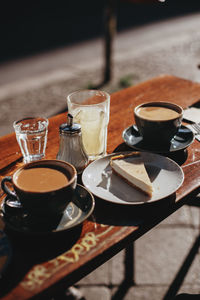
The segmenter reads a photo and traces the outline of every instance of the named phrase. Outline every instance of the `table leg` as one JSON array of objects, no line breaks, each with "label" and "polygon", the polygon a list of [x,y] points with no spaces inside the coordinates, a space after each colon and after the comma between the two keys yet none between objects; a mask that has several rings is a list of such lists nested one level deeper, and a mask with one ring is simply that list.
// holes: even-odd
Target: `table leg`
[{"label": "table leg", "polygon": [[125,262],[124,260],[125,268],[125,282],[135,284],[135,273],[134,256],[134,243],[130,243],[125,249]]}]

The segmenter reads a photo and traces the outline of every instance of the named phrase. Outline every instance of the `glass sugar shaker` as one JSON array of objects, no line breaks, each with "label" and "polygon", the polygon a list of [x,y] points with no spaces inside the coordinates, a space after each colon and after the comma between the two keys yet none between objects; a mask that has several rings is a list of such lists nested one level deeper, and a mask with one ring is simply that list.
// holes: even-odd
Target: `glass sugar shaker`
[{"label": "glass sugar shaker", "polygon": [[86,153],[82,142],[82,138],[81,125],[76,123],[73,123],[73,117],[72,115],[68,113],[67,119],[67,123],[61,124],[59,128],[60,140],[59,149],[56,159],[61,160],[71,163],[76,169],[78,174],[82,173],[82,172],[87,165],[88,163],[88,157]]}]

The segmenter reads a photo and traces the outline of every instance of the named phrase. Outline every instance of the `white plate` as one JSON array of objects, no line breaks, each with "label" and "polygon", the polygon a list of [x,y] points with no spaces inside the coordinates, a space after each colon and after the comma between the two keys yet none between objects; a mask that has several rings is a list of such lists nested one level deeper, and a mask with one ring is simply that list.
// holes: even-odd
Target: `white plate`
[{"label": "white plate", "polygon": [[117,154],[112,154],[93,162],[83,171],[82,178],[83,184],[96,196],[112,203],[134,205],[157,201],[166,197],[174,193],[182,185],[184,178],[184,174],[180,166],[172,160],[166,157],[157,154],[145,152],[141,152],[141,158],[144,163],[153,186],[153,196],[150,198],[141,192],[132,187],[117,175],[113,174],[109,164],[111,156],[115,155]]}]

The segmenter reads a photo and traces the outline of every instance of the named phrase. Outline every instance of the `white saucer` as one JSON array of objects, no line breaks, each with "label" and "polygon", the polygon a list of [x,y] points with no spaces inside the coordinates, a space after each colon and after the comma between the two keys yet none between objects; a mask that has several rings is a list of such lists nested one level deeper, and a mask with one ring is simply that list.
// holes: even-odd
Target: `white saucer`
[{"label": "white saucer", "polygon": [[180,166],[172,160],[166,157],[157,154],[145,152],[141,152],[141,158],[144,163],[153,186],[153,194],[151,198],[127,184],[125,181],[113,173],[109,164],[112,154],[91,163],[84,171],[82,175],[82,181],[86,188],[92,192],[95,196],[114,203],[128,205],[135,205],[158,201],[173,194],[182,185],[184,178],[184,174]]}]

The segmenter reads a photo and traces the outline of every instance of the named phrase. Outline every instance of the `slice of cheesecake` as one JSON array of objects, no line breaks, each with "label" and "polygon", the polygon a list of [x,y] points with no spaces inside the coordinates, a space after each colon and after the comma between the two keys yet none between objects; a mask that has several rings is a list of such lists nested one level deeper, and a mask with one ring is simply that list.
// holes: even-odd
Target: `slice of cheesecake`
[{"label": "slice of cheesecake", "polygon": [[116,174],[126,181],[129,184],[146,194],[151,197],[152,195],[153,189],[152,184],[147,173],[144,163],[143,163],[139,152],[134,152],[126,155],[118,155],[114,156],[110,159],[110,163],[111,167],[115,174]]}]

